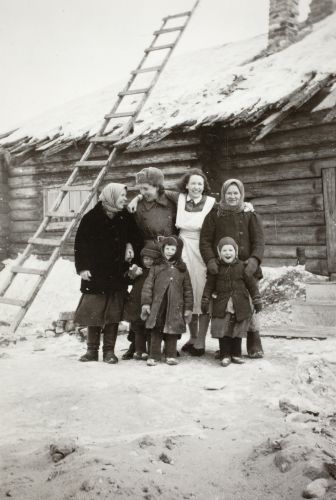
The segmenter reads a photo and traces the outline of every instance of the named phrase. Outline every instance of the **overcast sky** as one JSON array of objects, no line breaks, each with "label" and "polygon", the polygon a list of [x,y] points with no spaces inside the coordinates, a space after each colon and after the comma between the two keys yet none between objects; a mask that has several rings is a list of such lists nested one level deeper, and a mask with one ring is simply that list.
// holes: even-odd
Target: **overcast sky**
[{"label": "overcast sky", "polygon": [[[72,99],[104,87],[115,81],[126,80],[130,71],[137,65],[143,53],[143,49],[150,44],[152,31],[159,28],[162,16],[187,10],[194,4],[192,0],[5,0],[0,0],[0,55],[1,67],[0,90],[0,132],[6,131],[14,125],[49,108],[62,104]],[[268,17],[268,0],[201,0],[197,10],[181,40],[175,54],[251,37],[267,31]],[[300,0],[305,3],[310,0]]]}]

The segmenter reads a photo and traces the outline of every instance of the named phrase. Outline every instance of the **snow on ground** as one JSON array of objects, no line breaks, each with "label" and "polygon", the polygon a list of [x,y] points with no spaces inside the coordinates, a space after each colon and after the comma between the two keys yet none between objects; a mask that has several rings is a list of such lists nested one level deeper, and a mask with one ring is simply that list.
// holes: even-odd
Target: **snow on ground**
[{"label": "snow on ground", "polygon": [[[179,365],[172,367],[162,363],[155,367],[148,367],[141,361],[120,361],[116,366],[99,363],[80,363],[76,360],[85,350],[85,344],[75,335],[50,336],[42,333],[62,310],[73,310],[79,298],[79,279],[75,274],[73,264],[60,258],[18,333],[17,343],[0,342],[1,413],[0,440],[1,473],[0,497],[22,500],[81,500],[85,499],[204,500],[297,500],[315,478],[325,500],[336,500],[335,466],[336,460],[336,364],[335,360],[336,338],[319,341],[263,338],[265,358],[223,368],[214,358],[217,341],[208,338],[206,357],[194,358],[182,354]],[[270,286],[282,304],[289,295],[304,294],[304,281],[312,277],[301,267],[264,270],[263,294],[267,296]],[[117,353],[119,360],[128,345],[125,334],[117,338]],[[11,291],[14,297],[29,286],[27,281]],[[42,265],[33,256],[30,265]],[[0,273],[0,285],[8,270]],[[2,321],[9,318],[1,311]]]},{"label": "snow on ground", "polygon": [[[313,31],[300,41],[279,52],[269,56],[252,60],[267,47],[267,35],[261,35],[253,38],[208,49],[200,50],[172,58],[155,88],[140,116],[141,123],[136,132],[168,128],[192,122],[194,126],[217,120],[224,122],[234,116],[238,117],[244,111],[245,119],[263,106],[277,103],[299,88],[314,73],[316,82],[329,73],[334,74],[336,70],[336,36],[334,28],[336,17],[336,13],[314,25]],[[4,144],[9,141],[16,140],[26,136],[36,139],[51,138],[60,133],[60,140],[71,138],[80,138],[86,133],[93,135],[106,113],[111,107],[116,96],[123,86],[117,82],[109,87],[64,105],[25,123],[15,132],[0,142]],[[146,86],[146,81],[138,81],[137,86],[142,87]],[[332,99],[324,102],[324,106],[334,103]],[[135,102],[133,95],[128,104]],[[143,74],[140,78],[149,78]]]}]

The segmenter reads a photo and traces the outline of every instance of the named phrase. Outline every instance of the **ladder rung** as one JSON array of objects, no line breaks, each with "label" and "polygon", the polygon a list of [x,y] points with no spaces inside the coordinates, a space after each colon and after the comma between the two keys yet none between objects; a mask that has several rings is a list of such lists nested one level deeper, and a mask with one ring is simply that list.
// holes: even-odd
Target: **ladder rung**
[{"label": "ladder rung", "polygon": [[182,12],[178,14],[172,15],[167,16],[162,19],[165,21],[171,19],[180,17],[189,16],[191,15],[191,11],[185,11],[187,12]]},{"label": "ladder rung", "polygon": [[29,274],[40,275],[42,276],[43,275],[46,273],[46,269],[24,268],[26,267],[20,266],[13,266],[10,270],[15,273]]},{"label": "ladder rung", "polygon": [[172,32],[184,30],[185,26],[179,26],[177,27],[167,28],[159,30],[154,32],[153,35],[157,36],[158,35]]},{"label": "ladder rung", "polygon": [[65,231],[69,226],[70,221],[64,221],[60,222],[53,222],[49,223],[45,230],[46,232]]},{"label": "ladder rung", "polygon": [[121,140],[122,137],[120,136],[111,136],[108,135],[104,136],[96,136],[91,138],[90,141],[92,143],[115,143]]},{"label": "ladder rung", "polygon": [[134,75],[142,73],[152,72],[159,71],[162,69],[162,66],[155,66],[151,67],[148,67],[132,71],[131,74]]},{"label": "ladder rung", "polygon": [[4,304],[16,306],[23,307],[25,307],[27,303],[26,301],[17,299],[4,297],[0,297],[0,304]]},{"label": "ladder rung", "polygon": [[86,167],[101,168],[107,165],[107,162],[105,161],[92,161],[86,160],[88,161],[79,161],[75,163],[75,167]]},{"label": "ladder rung", "polygon": [[83,188],[83,185],[64,185],[60,187],[60,191],[69,192],[84,191],[82,190],[88,191],[92,191],[92,188],[87,187]]},{"label": "ladder rung", "polygon": [[161,50],[174,48],[175,44],[165,44],[167,45],[162,45],[150,47],[145,49],[144,52],[147,53],[152,51],[156,51]]},{"label": "ladder rung", "polygon": [[150,87],[147,88],[139,89],[125,91],[118,94],[119,97],[130,95],[146,93],[150,90]]},{"label": "ladder rung", "polygon": [[76,214],[71,212],[65,213],[53,212],[51,211],[46,214],[47,217],[58,218],[69,218],[73,219]]},{"label": "ladder rung", "polygon": [[53,239],[35,238],[30,238],[28,241],[29,244],[38,245],[52,246],[56,247],[61,246],[61,244],[60,240]]},{"label": "ladder rung", "polygon": [[110,114],[105,115],[105,119],[121,118],[124,117],[131,117],[135,115],[135,111],[131,111],[127,112],[123,112]]}]

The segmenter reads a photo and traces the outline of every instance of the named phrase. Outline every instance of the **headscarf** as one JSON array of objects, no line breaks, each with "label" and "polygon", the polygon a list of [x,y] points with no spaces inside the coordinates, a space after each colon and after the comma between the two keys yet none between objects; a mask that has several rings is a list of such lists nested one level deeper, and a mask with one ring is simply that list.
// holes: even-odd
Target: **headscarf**
[{"label": "headscarf", "polygon": [[[244,207],[244,200],[245,192],[243,183],[237,179],[229,179],[223,183],[221,191],[221,198],[219,204],[218,211],[218,215],[220,216],[230,212],[238,213],[243,211]],[[228,205],[225,200],[225,195],[228,189],[234,183],[238,188],[240,192],[241,196],[238,205],[234,206]]]},{"label": "headscarf", "polygon": [[104,210],[106,214],[109,218],[113,218],[116,213],[123,209],[117,208],[116,203],[123,190],[127,189],[125,185],[117,183],[110,183],[105,186],[100,195],[99,199],[102,203]]}]

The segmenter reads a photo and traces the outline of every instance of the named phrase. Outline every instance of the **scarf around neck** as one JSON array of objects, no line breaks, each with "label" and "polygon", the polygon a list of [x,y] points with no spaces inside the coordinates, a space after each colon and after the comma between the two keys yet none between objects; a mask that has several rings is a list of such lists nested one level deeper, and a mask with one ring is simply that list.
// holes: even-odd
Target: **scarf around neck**
[{"label": "scarf around neck", "polygon": [[117,183],[108,183],[104,188],[100,194],[99,199],[102,203],[103,208],[106,214],[109,218],[113,218],[116,213],[121,211],[123,209],[117,208],[116,204],[118,199],[122,192],[126,189],[125,185]]},{"label": "scarf around neck", "polygon": [[[240,180],[236,179],[229,179],[223,183],[221,193],[221,197],[218,208],[218,216],[220,216],[231,213],[238,213],[244,211],[244,199],[245,193],[243,184]],[[231,206],[226,203],[225,199],[225,195],[227,191],[232,184],[237,185],[241,195],[239,202],[236,206]]]}]

